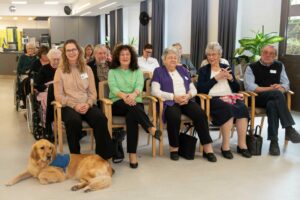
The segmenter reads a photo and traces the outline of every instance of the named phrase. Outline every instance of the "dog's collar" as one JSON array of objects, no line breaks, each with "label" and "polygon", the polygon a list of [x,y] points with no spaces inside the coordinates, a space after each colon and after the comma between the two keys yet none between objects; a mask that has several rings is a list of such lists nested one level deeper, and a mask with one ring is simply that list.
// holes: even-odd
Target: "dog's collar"
[{"label": "dog's collar", "polygon": [[50,165],[51,166],[53,166],[61,168],[66,172],[66,169],[69,164],[70,160],[70,156],[69,154],[65,154],[63,155],[57,154],[55,160],[52,161]]}]

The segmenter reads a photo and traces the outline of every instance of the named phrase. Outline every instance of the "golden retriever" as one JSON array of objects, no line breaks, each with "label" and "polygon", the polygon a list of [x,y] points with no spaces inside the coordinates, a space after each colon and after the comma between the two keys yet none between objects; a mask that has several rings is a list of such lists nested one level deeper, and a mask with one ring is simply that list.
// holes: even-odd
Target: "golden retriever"
[{"label": "golden retriever", "polygon": [[70,154],[70,160],[65,171],[61,168],[48,165],[56,158],[56,149],[54,145],[47,140],[41,139],[33,144],[29,161],[27,168],[24,172],[15,177],[9,181],[6,185],[9,186],[13,185],[20,181],[30,177],[34,177],[38,179],[41,184],[46,184],[64,181],[65,179],[70,178],[74,178],[79,180],[80,182],[72,187],[71,190],[76,191],[83,188],[84,192],[88,192],[105,188],[111,185],[112,179],[113,170],[109,162],[108,162],[97,155],[87,154]]}]

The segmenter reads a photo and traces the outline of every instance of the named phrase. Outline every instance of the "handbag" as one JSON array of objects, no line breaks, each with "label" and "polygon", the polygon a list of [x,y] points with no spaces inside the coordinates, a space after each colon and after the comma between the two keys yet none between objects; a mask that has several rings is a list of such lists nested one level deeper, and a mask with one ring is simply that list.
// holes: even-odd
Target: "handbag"
[{"label": "handbag", "polygon": [[189,130],[189,129],[193,127],[192,125],[188,125],[187,129],[184,132],[179,134],[179,147],[178,154],[182,157],[183,157],[188,160],[193,160],[195,156],[195,152],[197,140],[198,139],[194,136],[196,131],[194,129],[192,135],[188,135],[187,133]]},{"label": "handbag", "polygon": [[122,142],[125,138],[126,131],[124,129],[120,128],[116,128],[114,129],[113,130],[112,136],[113,148],[113,157],[112,159],[113,163],[119,163],[123,161],[124,157],[124,153],[123,149]]},{"label": "handbag", "polygon": [[253,155],[261,155],[262,146],[263,142],[263,138],[259,135],[257,133],[259,127],[260,130],[260,126],[258,124],[255,129],[255,133],[253,135],[252,130],[249,130],[249,134],[246,135],[246,142],[249,152]]}]

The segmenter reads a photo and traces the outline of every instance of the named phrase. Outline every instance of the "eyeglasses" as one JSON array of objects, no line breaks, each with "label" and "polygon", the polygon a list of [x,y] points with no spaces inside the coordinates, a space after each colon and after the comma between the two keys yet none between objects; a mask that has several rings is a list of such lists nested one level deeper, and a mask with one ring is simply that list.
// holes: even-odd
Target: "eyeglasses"
[{"label": "eyeglasses", "polygon": [[66,53],[73,53],[78,51],[79,50],[75,48],[73,49],[66,49]]},{"label": "eyeglasses", "polygon": [[275,55],[275,52],[271,51],[262,51],[263,56],[264,55],[268,55],[272,56]]},{"label": "eyeglasses", "polygon": [[144,51],[148,54],[152,54],[152,51]]}]

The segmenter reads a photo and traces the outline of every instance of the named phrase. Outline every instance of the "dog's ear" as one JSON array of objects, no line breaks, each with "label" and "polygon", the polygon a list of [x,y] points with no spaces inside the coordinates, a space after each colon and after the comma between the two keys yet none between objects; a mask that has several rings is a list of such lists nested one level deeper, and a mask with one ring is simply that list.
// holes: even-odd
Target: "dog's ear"
[{"label": "dog's ear", "polygon": [[31,154],[31,156],[30,156],[33,160],[37,161],[41,158],[40,157],[37,151],[37,147],[35,145],[32,149]]}]

